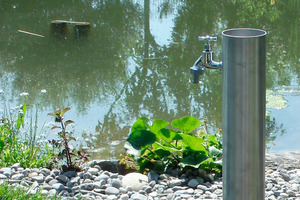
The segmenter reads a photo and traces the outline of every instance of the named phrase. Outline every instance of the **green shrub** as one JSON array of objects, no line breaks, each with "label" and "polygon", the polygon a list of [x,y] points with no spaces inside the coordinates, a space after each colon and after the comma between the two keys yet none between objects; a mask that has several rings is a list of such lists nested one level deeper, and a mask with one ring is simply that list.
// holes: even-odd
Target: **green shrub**
[{"label": "green shrub", "polygon": [[45,146],[36,145],[35,136],[31,136],[30,138],[21,138],[20,133],[20,129],[24,124],[24,118],[26,111],[26,105],[22,105],[17,115],[17,120],[10,120],[7,118],[2,117],[0,124],[0,167],[10,166],[16,163],[20,163],[22,167],[26,168],[35,167],[45,167],[49,166],[49,163],[51,159],[51,152],[48,147],[46,143],[41,144]]},{"label": "green shrub", "polygon": [[[71,109],[68,107],[64,109],[58,109],[53,113],[49,113],[48,115],[52,116],[55,118],[55,122],[59,125],[57,126],[53,126],[52,129],[59,129],[58,134],[59,138],[60,139],[56,140],[49,141],[53,148],[52,154],[53,162],[54,167],[62,168],[64,172],[65,171],[81,171],[80,165],[88,161],[90,157],[90,153],[81,148],[80,150],[72,149],[70,147],[69,143],[72,141],[76,141],[75,137],[73,137],[73,132],[67,131],[67,126],[74,123],[74,121],[70,120],[68,120],[64,121],[64,114]],[[59,166],[59,160],[65,161],[66,162]]]},{"label": "green shrub", "polygon": [[[136,160],[140,172],[146,172],[152,170],[160,172],[166,172],[167,170],[192,168],[200,169],[207,173],[213,173],[221,175],[222,169],[222,152],[221,135],[215,135],[208,134],[202,130],[197,134],[190,133],[203,123],[194,117],[186,117],[174,120],[173,120],[171,124],[174,128],[166,128],[169,124],[168,122],[161,120],[154,120],[152,124],[146,117],[141,117],[135,122],[127,139],[130,144],[126,146],[127,150],[127,153],[131,154]],[[138,150],[138,155],[134,153],[133,149]]]},{"label": "green shrub", "polygon": [[38,191],[34,194],[30,194],[29,191],[29,189],[23,188],[19,186],[13,186],[9,185],[6,181],[4,183],[0,183],[0,200],[12,200],[16,199],[21,200],[50,200],[61,199],[55,196],[50,198],[44,195],[39,191]]}]

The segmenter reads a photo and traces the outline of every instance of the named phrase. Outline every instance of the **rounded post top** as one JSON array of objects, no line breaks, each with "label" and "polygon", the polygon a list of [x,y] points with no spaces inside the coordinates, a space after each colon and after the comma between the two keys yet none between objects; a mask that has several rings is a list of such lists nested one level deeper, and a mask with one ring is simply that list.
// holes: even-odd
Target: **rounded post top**
[{"label": "rounded post top", "polygon": [[259,29],[249,28],[235,28],[231,29],[223,30],[222,35],[226,37],[239,38],[251,38],[262,37],[268,34],[267,33],[267,32],[263,30]]}]

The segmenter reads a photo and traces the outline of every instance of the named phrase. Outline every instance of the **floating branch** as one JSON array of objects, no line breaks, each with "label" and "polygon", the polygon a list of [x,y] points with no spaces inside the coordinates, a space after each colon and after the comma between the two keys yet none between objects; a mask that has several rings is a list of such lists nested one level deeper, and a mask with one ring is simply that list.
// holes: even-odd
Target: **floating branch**
[{"label": "floating branch", "polygon": [[82,25],[90,25],[90,23],[88,22],[83,22],[75,21],[61,20],[53,20],[52,19],[51,24],[58,24],[65,23],[69,24]]},{"label": "floating branch", "polygon": [[20,30],[19,28],[18,32],[27,34],[40,37],[45,37],[45,36],[35,33],[23,30]]}]

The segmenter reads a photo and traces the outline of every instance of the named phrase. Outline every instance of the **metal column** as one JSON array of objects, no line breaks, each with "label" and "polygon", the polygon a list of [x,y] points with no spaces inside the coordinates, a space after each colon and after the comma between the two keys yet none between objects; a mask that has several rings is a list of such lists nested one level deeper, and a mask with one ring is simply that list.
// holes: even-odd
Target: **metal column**
[{"label": "metal column", "polygon": [[223,89],[223,184],[223,200],[263,200],[265,197],[265,103],[265,68],[266,46],[265,37],[267,33],[263,30],[247,28],[239,28],[222,31],[222,35]]}]

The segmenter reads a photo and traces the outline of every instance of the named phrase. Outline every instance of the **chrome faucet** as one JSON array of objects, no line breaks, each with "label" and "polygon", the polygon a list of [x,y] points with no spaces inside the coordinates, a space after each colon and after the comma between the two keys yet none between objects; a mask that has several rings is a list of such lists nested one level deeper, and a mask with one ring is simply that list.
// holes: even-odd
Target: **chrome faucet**
[{"label": "chrome faucet", "polygon": [[219,62],[213,61],[213,51],[211,50],[210,41],[217,41],[217,37],[205,36],[199,36],[198,39],[200,41],[206,41],[205,47],[203,52],[201,56],[197,59],[192,67],[190,67],[190,72],[193,76],[193,83],[197,84],[200,82],[199,80],[200,74],[201,76],[204,72],[204,68],[213,69],[222,69],[222,62]]}]

